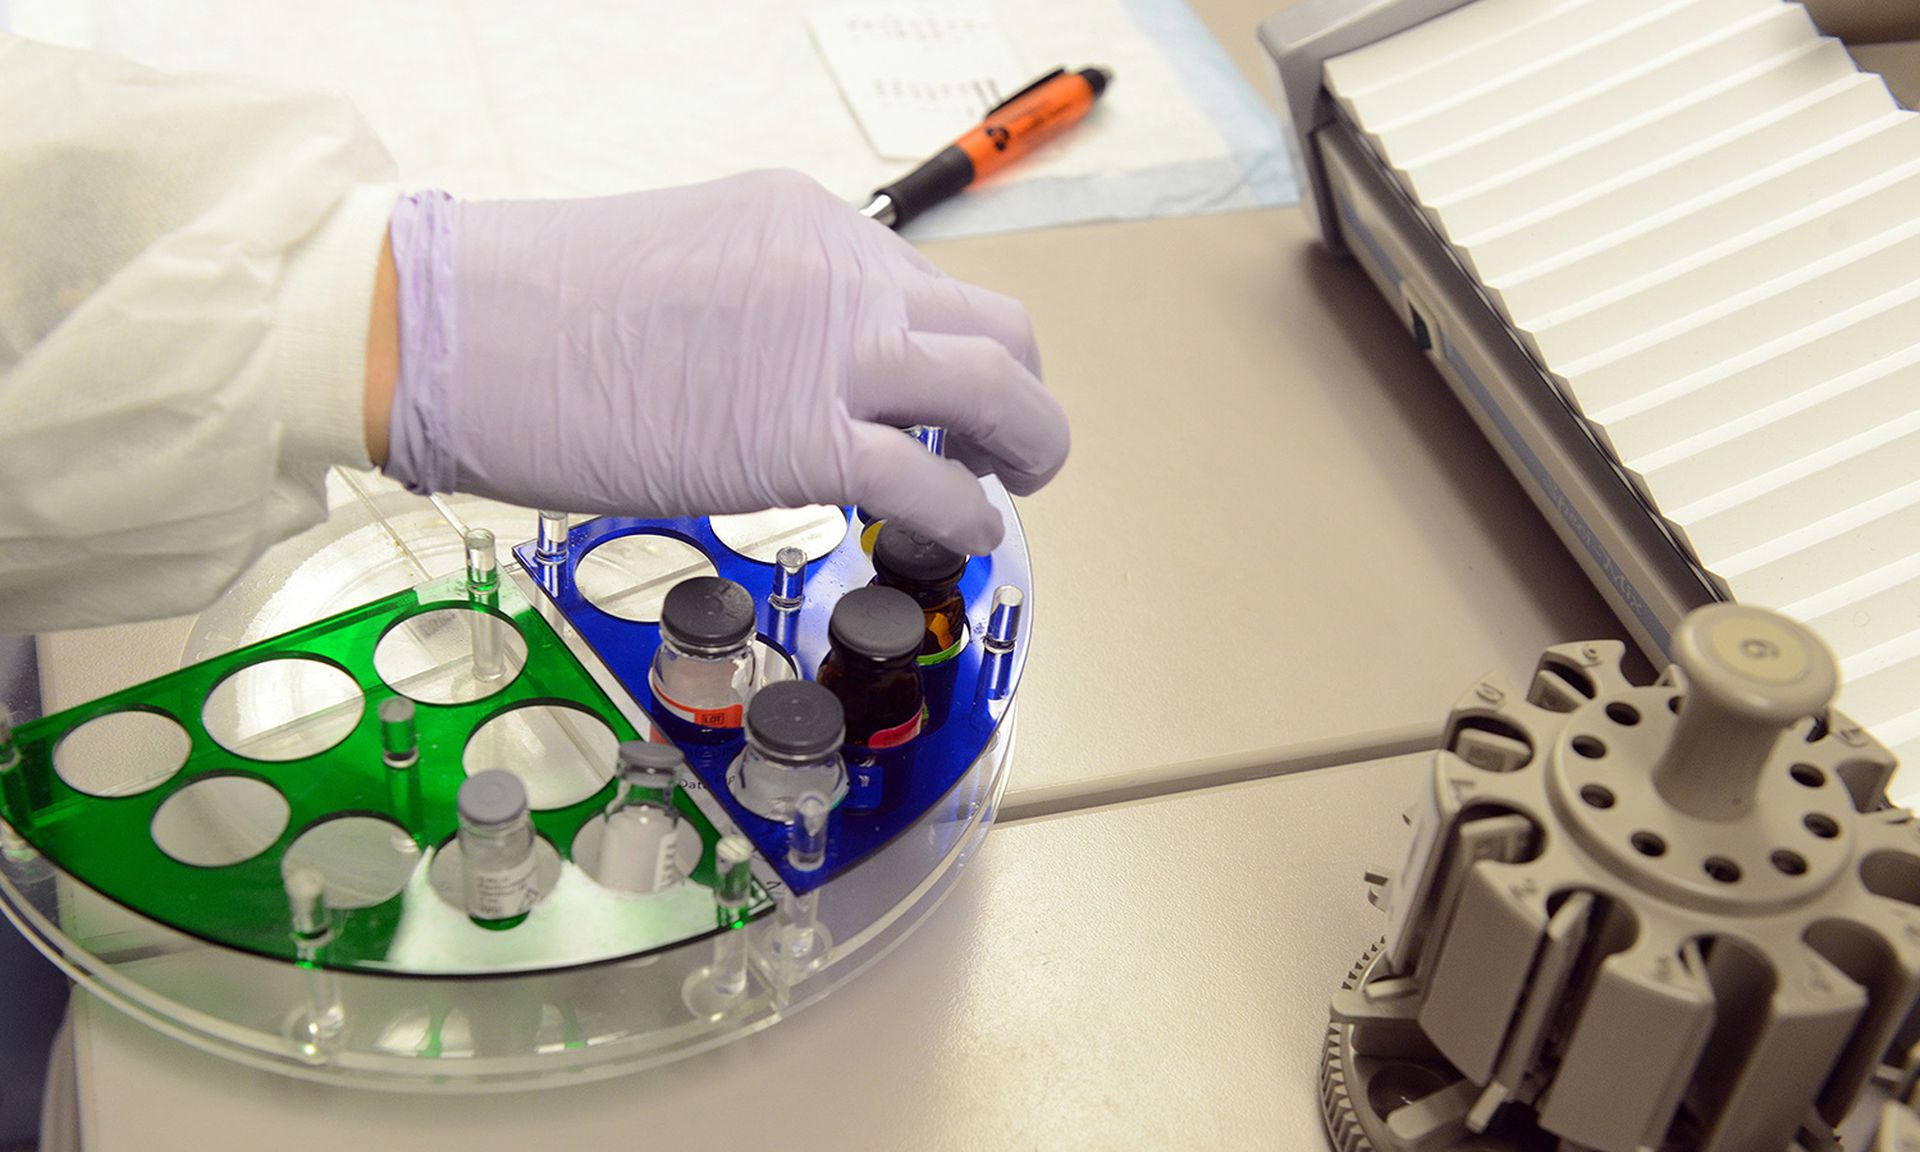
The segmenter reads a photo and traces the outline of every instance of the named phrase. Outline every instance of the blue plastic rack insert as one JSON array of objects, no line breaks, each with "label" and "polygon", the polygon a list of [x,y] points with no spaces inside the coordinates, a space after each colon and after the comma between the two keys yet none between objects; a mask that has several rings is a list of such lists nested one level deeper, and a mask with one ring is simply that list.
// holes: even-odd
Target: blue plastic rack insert
[{"label": "blue plastic rack insert", "polygon": [[[848,769],[856,787],[831,816],[825,867],[806,874],[786,867],[787,826],[752,814],[736,801],[725,783],[728,767],[744,748],[740,735],[718,742],[693,738],[686,725],[657,707],[649,687],[649,668],[660,640],[658,624],[626,620],[598,609],[575,587],[576,566],[599,545],[638,533],[667,536],[699,549],[722,576],[746,587],[759,604],[761,640],[792,657],[799,675],[811,679],[827,650],[827,625],[832,608],[844,592],[867,585],[875,575],[856,530],[849,530],[835,550],[808,565],[804,602],[784,635],[791,643],[777,644],[774,613],[766,604],[774,567],[736,553],[717,537],[707,519],[598,518],[570,528],[565,556],[542,561],[532,541],[514,549],[524,570],[624,688],[683,749],[695,774],[794,891],[811,891],[847,871],[911,827],[945,798],[991,743],[1025,662],[1025,636],[1010,655],[989,657],[982,645],[995,588],[1009,584],[1032,601],[1028,552],[1005,495],[992,486],[989,493],[1008,518],[1011,531],[992,555],[971,558],[959,587],[967,607],[970,636],[958,657],[923,671],[928,709],[926,730],[906,746],[874,753],[848,751]],[[988,675],[998,686],[991,700],[982,685],[982,669],[990,660],[998,664]]]}]

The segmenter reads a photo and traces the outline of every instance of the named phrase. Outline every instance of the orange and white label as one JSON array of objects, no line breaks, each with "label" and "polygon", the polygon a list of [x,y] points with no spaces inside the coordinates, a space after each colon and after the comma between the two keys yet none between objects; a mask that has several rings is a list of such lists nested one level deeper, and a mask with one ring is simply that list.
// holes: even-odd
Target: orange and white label
[{"label": "orange and white label", "polygon": [[742,728],[744,721],[744,705],[737,703],[718,708],[703,708],[686,705],[674,700],[662,690],[657,675],[649,673],[649,686],[657,702],[675,716],[698,726],[709,728]]}]

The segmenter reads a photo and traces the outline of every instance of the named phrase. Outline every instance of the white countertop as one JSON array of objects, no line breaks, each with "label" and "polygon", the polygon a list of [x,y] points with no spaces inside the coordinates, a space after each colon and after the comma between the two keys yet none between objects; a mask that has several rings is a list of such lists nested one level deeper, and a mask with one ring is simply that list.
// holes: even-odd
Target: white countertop
[{"label": "white countertop", "polygon": [[1357,266],[1326,255],[1300,211],[1288,210],[1076,228],[948,243],[928,249],[948,271],[1020,297],[1030,305],[1053,387],[1073,418],[1074,456],[1056,483],[1021,506],[1035,565],[1036,654],[1022,688],[1024,745],[1008,803],[1018,812],[1029,789],[1097,791],[1110,778],[1233,757],[1250,771],[1300,745],[1415,724],[1435,731],[1459,693],[1488,670],[1528,671],[1546,644],[1624,634],[1583,575]]}]

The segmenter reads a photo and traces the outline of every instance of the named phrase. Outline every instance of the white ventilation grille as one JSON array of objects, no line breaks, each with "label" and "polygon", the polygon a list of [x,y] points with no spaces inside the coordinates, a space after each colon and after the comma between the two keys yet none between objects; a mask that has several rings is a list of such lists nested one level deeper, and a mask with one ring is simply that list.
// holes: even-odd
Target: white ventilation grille
[{"label": "white ventilation grille", "polygon": [[1800,5],[1776,0],[1483,0],[1326,64],[1326,87],[1562,391],[1598,432],[1703,567],[1739,600],[1780,610],[1813,626],[1837,652],[1846,684],[1839,705],[1901,756],[1900,799],[1920,795],[1920,115],[1900,108],[1877,75],[1860,72],[1838,42],[1821,37]]}]

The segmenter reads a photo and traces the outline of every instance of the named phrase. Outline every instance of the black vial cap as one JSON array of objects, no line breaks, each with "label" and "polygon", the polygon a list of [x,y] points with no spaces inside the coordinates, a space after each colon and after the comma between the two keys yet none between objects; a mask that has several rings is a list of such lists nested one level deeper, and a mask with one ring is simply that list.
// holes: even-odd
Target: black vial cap
[{"label": "black vial cap", "polygon": [[869,586],[847,592],[834,607],[829,622],[829,639],[831,644],[852,654],[879,661],[893,660],[920,651],[926,627],[925,613],[916,602],[904,592],[889,587]]},{"label": "black vial cap", "polygon": [[693,577],[676,584],[663,599],[660,623],[663,630],[679,646],[695,652],[718,653],[737,647],[754,634],[755,608],[751,594],[738,583],[719,577]]},{"label": "black vial cap", "polygon": [[836,752],[842,745],[845,733],[843,706],[832,692],[813,681],[779,681],[761,688],[752,695],[744,720],[750,739],[767,753],[785,760],[816,760]]},{"label": "black vial cap", "polygon": [[889,520],[881,527],[875,542],[872,562],[883,577],[922,584],[947,584],[958,580],[967,565],[967,557],[922,534]]}]

